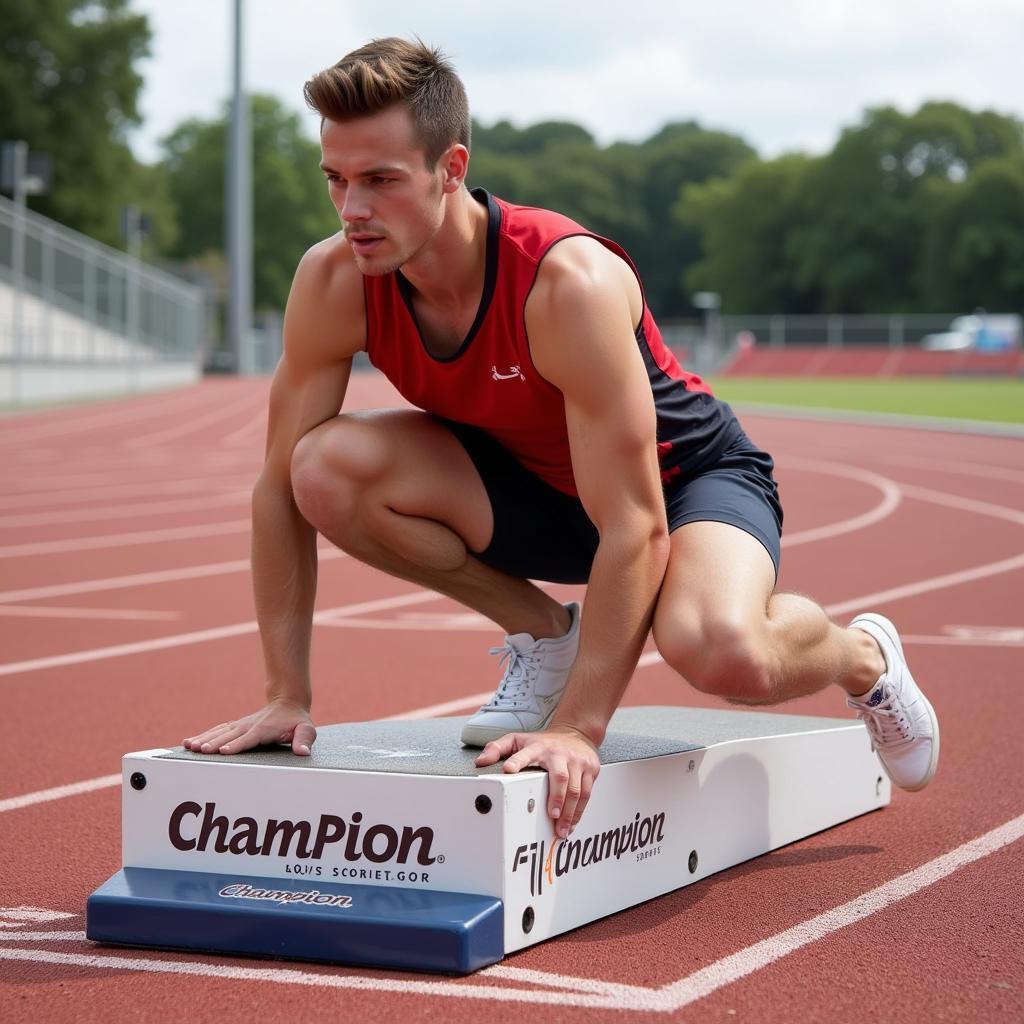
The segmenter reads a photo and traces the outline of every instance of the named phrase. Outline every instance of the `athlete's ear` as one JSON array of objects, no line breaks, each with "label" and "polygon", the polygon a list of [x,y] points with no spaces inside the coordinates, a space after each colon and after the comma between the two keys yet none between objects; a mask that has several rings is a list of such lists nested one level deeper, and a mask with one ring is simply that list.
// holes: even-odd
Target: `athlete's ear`
[{"label": "athlete's ear", "polygon": [[468,171],[469,153],[466,147],[460,144],[453,144],[440,158],[438,163],[444,173],[443,184],[443,191],[447,193],[453,193],[459,190],[464,183]]}]

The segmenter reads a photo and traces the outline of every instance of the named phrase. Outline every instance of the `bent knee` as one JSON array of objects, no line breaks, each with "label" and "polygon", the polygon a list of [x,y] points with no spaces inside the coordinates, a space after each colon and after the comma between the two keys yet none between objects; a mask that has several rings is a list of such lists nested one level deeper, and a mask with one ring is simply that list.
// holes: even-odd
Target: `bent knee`
[{"label": "bent knee", "polygon": [[700,691],[742,704],[764,704],[773,702],[773,672],[766,630],[759,625],[726,618],[667,617],[655,621],[654,638],[659,651],[667,664]]},{"label": "bent knee", "polygon": [[291,457],[290,476],[293,496],[299,510],[307,521],[321,529],[328,523],[337,524],[349,521],[354,513],[359,495],[387,466],[386,446],[373,430],[347,416],[339,416],[307,432],[296,445]]}]

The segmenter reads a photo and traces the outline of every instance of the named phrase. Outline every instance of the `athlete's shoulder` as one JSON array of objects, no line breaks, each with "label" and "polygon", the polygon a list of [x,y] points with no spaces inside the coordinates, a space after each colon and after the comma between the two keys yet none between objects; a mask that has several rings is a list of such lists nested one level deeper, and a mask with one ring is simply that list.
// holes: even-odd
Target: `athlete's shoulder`
[{"label": "athlete's shoulder", "polygon": [[309,247],[301,259],[294,277],[285,315],[286,343],[302,344],[305,338],[321,347],[326,342],[329,348],[341,355],[351,355],[365,347],[365,305],[362,274],[356,265],[351,249],[341,231]]},{"label": "athlete's shoulder", "polygon": [[299,262],[294,280],[304,287],[323,289],[342,290],[350,289],[357,283],[361,292],[361,282],[362,276],[356,265],[350,246],[344,236],[344,232],[340,232],[319,241],[306,250]]},{"label": "athlete's shoulder", "polygon": [[590,234],[587,229],[564,214],[544,208],[514,204],[496,197],[492,197],[500,209],[502,216],[502,235],[517,246],[527,255],[540,259],[554,241],[572,235]]}]

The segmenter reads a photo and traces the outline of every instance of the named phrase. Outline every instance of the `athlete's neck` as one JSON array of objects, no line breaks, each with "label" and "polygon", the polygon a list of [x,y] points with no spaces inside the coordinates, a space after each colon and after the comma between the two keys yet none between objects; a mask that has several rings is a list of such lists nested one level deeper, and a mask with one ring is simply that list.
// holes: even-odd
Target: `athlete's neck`
[{"label": "athlete's neck", "polygon": [[456,310],[468,304],[477,304],[482,290],[486,267],[486,249],[488,225],[488,209],[475,199],[464,186],[447,197],[444,221],[434,239],[411,260],[402,266],[401,271],[423,303],[442,309]]}]

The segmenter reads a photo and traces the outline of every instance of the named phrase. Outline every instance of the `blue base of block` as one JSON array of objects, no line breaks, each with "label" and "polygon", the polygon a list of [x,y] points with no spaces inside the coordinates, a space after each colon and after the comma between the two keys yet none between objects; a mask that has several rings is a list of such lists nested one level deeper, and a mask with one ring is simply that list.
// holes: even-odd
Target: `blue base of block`
[{"label": "blue base of block", "polygon": [[310,879],[279,879],[125,867],[89,896],[87,907],[87,937],[96,941],[135,946],[243,954],[425,971],[467,974],[503,958],[503,902],[495,897],[405,888],[339,884]]}]

